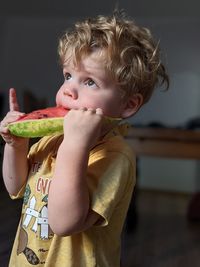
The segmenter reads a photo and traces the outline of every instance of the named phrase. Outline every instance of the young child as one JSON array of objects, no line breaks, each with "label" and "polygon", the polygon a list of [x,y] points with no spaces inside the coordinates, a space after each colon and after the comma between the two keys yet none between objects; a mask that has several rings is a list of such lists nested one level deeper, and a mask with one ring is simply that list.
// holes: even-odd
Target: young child
[{"label": "young child", "polygon": [[111,16],[103,16],[79,22],[60,39],[58,51],[63,70],[64,82],[56,94],[56,105],[70,109],[64,120],[64,134],[43,137],[29,149],[29,140],[13,136],[9,133],[7,125],[21,116],[18,105],[15,90],[10,88],[10,110],[1,123],[0,132],[6,143],[3,162],[3,176],[6,187],[12,198],[23,198],[22,214],[10,260],[10,267],[26,267],[35,265],[49,267],[120,267],[120,237],[134,186],[135,182],[135,157],[123,138],[126,126],[113,120],[107,123],[105,117],[119,118],[124,119],[134,115],[141,106],[149,100],[156,85],[164,83],[168,84],[168,77],[160,60],[159,50],[149,30],[137,26],[135,22],[118,13]]}]

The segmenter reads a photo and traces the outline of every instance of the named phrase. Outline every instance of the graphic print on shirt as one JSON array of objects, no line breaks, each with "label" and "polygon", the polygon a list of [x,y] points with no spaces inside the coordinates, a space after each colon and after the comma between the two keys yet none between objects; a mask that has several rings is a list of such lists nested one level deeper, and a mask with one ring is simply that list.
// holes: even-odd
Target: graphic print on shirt
[{"label": "graphic print on shirt", "polygon": [[39,162],[33,162],[32,166],[31,167],[31,177],[33,174],[32,180],[36,182],[34,184],[36,195],[32,195],[31,192],[31,188],[29,184],[27,184],[24,195],[24,207],[25,209],[23,222],[23,226],[26,230],[29,227],[33,232],[37,234],[37,238],[39,236],[40,239],[47,239],[51,238],[52,234],[52,232],[48,224],[48,210],[47,205],[49,188],[51,183],[51,179],[47,177],[44,178],[39,176],[39,171],[42,166],[43,165]]},{"label": "graphic print on shirt", "polygon": [[44,239],[49,239],[49,233],[48,216],[48,212],[47,205],[44,205],[41,209],[40,211],[37,211],[35,207],[36,205],[36,199],[33,195],[29,201],[29,205],[26,209],[25,211],[23,223],[23,227],[26,228],[30,227],[30,224],[33,224],[31,228],[32,231],[38,234],[39,232],[39,238]]},{"label": "graphic print on shirt", "polygon": [[28,262],[33,265],[38,265],[39,263],[39,259],[37,255],[36,255],[34,251],[27,247],[28,241],[28,235],[26,231],[21,227],[20,230],[18,243],[17,254],[18,255],[22,253],[24,254]]},{"label": "graphic print on shirt", "polygon": [[[44,177],[46,178],[39,177],[37,176],[32,179],[34,181],[35,192],[35,196],[31,191],[32,185],[27,184],[24,194],[23,206],[24,214],[22,220],[19,236],[18,244],[17,255],[23,253],[27,260],[31,265],[35,265],[45,263],[40,261],[37,253],[41,254],[41,251],[46,252],[47,250],[43,248],[38,249],[37,248],[38,252],[34,252],[29,246],[29,238],[30,238],[28,233],[31,231],[35,236],[37,238],[44,240],[48,240],[52,238],[53,234],[51,229],[48,224],[48,210],[47,206],[48,198],[48,193],[51,181],[51,179]],[[38,163],[33,163],[31,170],[31,175],[33,175],[38,172],[38,171],[41,166],[42,165]]]}]

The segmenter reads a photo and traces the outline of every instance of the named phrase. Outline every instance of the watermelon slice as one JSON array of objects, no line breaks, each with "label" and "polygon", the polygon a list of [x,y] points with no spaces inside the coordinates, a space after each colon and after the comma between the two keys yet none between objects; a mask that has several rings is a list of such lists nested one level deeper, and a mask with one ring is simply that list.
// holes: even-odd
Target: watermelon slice
[{"label": "watermelon slice", "polygon": [[[50,107],[48,108],[42,109],[31,112],[27,114],[26,114],[16,121],[9,124],[8,126],[9,130],[12,134],[20,137],[33,138],[37,137],[41,137],[54,134],[62,134],[63,132],[63,117],[67,114],[69,110],[62,107]],[[105,116],[104,123],[108,123],[112,122],[112,123],[116,124],[122,119],[118,118],[114,118],[106,117]]]},{"label": "watermelon slice", "polygon": [[31,112],[27,114],[26,114],[16,121],[8,125],[9,130],[12,134],[17,136],[30,138],[39,137],[60,133],[60,134],[63,133],[63,118],[67,113],[69,110],[65,109],[62,107],[50,107],[48,108],[42,109]]}]

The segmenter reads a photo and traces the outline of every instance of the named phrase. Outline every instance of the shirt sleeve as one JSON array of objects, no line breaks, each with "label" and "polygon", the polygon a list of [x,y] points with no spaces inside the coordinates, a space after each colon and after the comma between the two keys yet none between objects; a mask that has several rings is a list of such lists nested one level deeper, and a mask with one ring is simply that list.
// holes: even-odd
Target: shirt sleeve
[{"label": "shirt sleeve", "polygon": [[89,165],[88,176],[88,183],[90,192],[91,202],[91,209],[100,215],[104,219],[102,225],[107,225],[111,217],[114,210],[122,200],[128,190],[130,191],[129,187],[134,185],[135,179],[133,162],[131,162],[127,156],[122,153],[118,152],[112,152],[102,151],[94,154]]},{"label": "shirt sleeve", "polygon": [[23,198],[25,190],[26,185],[25,183],[16,195],[10,195],[11,199],[16,200],[14,199],[19,199]]}]

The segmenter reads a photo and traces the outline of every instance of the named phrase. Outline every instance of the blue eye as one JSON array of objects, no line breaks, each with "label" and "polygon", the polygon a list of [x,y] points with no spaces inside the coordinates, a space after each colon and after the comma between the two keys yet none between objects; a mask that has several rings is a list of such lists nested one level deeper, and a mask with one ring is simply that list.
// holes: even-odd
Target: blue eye
[{"label": "blue eye", "polygon": [[65,80],[69,80],[71,78],[71,74],[69,73],[65,73],[64,76]]},{"label": "blue eye", "polygon": [[96,84],[95,83],[92,79],[88,79],[86,83],[89,87],[95,86]]}]

